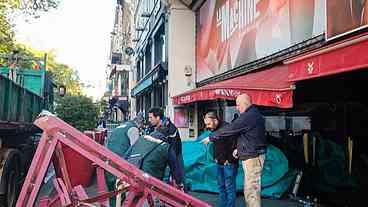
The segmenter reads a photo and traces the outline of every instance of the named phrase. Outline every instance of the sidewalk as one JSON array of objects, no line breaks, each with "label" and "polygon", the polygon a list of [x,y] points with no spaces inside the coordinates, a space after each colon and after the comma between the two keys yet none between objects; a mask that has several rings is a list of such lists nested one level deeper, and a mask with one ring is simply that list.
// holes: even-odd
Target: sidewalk
[{"label": "sidewalk", "polygon": [[[299,204],[291,201],[285,200],[278,200],[266,199],[262,199],[262,207],[294,207],[299,206]],[[202,200],[215,207],[217,207],[217,204],[218,194],[205,193],[191,192],[189,193],[191,195]],[[236,202],[236,207],[243,207],[245,206],[244,199],[242,195],[238,195]]]},{"label": "sidewalk", "polygon": [[[300,206],[300,204],[293,202],[289,200],[280,200],[266,199],[262,199],[262,207],[295,207]],[[206,202],[214,207],[217,207],[218,194],[211,193],[197,192],[189,192],[189,194],[201,200]],[[49,179],[47,183],[43,183],[42,187],[41,187],[38,199],[46,195],[50,195],[51,193],[55,193],[53,187],[51,180],[52,181],[54,177],[55,176],[51,176],[50,175],[51,179]],[[236,207],[245,207],[243,195],[239,193],[236,202]],[[91,195],[89,196],[94,196],[96,193],[96,186],[94,182],[90,187],[86,188],[87,194]]]}]

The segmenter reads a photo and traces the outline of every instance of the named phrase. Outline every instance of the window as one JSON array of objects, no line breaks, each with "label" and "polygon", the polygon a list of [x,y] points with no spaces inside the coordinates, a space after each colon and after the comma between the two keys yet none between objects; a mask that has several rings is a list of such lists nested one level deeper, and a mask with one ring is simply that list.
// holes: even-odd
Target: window
[{"label": "window", "polygon": [[120,53],[112,53],[111,64],[114,64],[121,65],[122,61],[122,54]]},{"label": "window", "polygon": [[137,112],[141,112],[143,110],[142,103],[142,97],[141,96],[137,96],[136,101],[136,110]]},{"label": "window", "polygon": [[144,97],[144,103],[145,107],[144,105],[145,111],[147,113],[151,107],[151,93],[147,93]]},{"label": "window", "polygon": [[141,70],[141,60],[138,60],[136,67],[137,69],[137,81],[141,80],[141,75],[142,77]]},{"label": "window", "polygon": [[160,85],[158,86],[154,89],[155,96],[154,94],[154,106],[157,107],[162,107],[163,105],[163,85]]},{"label": "window", "polygon": [[163,85],[163,105],[165,108],[168,104],[168,95],[169,97],[168,92],[168,87],[167,80]]},{"label": "window", "polygon": [[162,62],[166,62],[166,39],[165,39],[166,37],[164,33],[161,37],[162,39],[162,43],[161,48],[162,46]]},{"label": "window", "polygon": [[151,61],[152,63],[151,58],[152,60],[151,45],[149,44],[147,44],[146,48],[145,59],[145,76],[151,69],[152,65]]},{"label": "window", "polygon": [[158,63],[162,62],[165,62],[166,57],[165,56],[165,41],[164,26],[161,26],[161,27],[157,32],[154,38],[154,62],[155,60],[154,65],[160,64]]},{"label": "window", "polygon": [[141,80],[144,76],[144,64],[143,59],[141,59],[140,64],[140,74]]},{"label": "window", "polygon": [[127,71],[123,71],[121,75],[121,95],[124,96],[128,96],[129,84],[129,72]]}]

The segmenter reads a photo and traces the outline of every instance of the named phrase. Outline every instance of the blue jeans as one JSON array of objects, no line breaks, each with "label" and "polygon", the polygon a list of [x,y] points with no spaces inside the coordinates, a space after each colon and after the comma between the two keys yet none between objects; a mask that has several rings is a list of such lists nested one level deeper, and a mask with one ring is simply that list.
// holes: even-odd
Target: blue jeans
[{"label": "blue jeans", "polygon": [[221,165],[217,164],[217,178],[219,190],[219,206],[222,207],[235,207],[236,195],[236,178],[238,166],[237,164],[223,165]]}]

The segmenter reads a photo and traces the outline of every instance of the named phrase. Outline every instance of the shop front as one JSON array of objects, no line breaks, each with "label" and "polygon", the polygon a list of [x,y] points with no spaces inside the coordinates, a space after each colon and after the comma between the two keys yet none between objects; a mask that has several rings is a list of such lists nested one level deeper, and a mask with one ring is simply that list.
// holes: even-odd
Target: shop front
[{"label": "shop front", "polygon": [[250,94],[257,105],[278,108],[292,108],[293,83],[287,81],[288,69],[283,65],[282,61],[294,55],[303,53],[303,51],[316,47],[321,44],[324,30],[324,12],[325,8],[323,0],[304,0],[298,1],[284,0],[274,4],[270,1],[242,1],[222,0],[212,1],[206,0],[196,12],[197,16],[196,27],[196,59],[195,78],[197,88],[180,94],[173,97],[173,102],[176,108],[187,108],[189,119],[191,114],[195,114],[196,120],[189,124],[189,130],[194,130],[197,136],[203,128],[202,117],[207,110],[212,109],[219,111],[219,116],[230,122],[234,118],[235,110],[235,97],[240,94],[246,92]]},{"label": "shop front", "polygon": [[[296,84],[293,97],[294,105],[291,113],[301,113],[311,118],[311,128],[303,139],[303,153],[292,153],[294,159],[289,159],[290,164],[304,169],[305,173],[301,193],[313,195],[332,206],[357,206],[364,201],[364,188],[368,187],[367,176],[368,163],[366,158],[368,153],[367,148],[368,144],[366,140],[368,123],[368,103],[364,97],[366,84],[368,80],[368,39],[367,32],[344,40],[339,41],[297,57],[284,61],[289,69],[288,81]],[[287,151],[291,152],[292,147],[298,145],[288,142]],[[300,160],[304,158],[304,165],[300,165]]]},{"label": "shop front", "polygon": [[[353,37],[333,43],[301,55],[288,59],[277,65],[267,69],[250,73],[227,80],[205,85],[173,98],[174,103],[181,107],[186,106],[196,108],[199,117],[209,110],[217,110],[221,118],[229,122],[234,118],[235,108],[235,97],[242,93],[248,93],[266,118],[267,135],[270,143],[281,149],[287,157],[289,162],[289,168],[303,172],[302,180],[297,195],[317,198],[318,202],[331,206],[356,206],[364,201],[364,190],[368,185],[368,149],[367,133],[368,123],[368,102],[365,95],[368,78],[368,32]],[[197,125],[199,133],[204,127],[199,118]]]},{"label": "shop front", "polygon": [[239,95],[243,93],[249,94],[256,105],[283,108],[291,108],[293,103],[292,99],[294,86],[292,82],[287,82],[288,72],[288,68],[283,66],[275,66],[275,67],[261,71],[252,73],[227,80],[200,87],[175,97],[173,99],[174,104],[179,105],[184,105],[189,104],[192,106],[196,106],[197,111],[196,112],[199,119],[197,123],[198,132],[202,132],[204,127],[201,119],[207,111],[212,110],[218,111],[220,117],[229,122],[232,120],[235,113],[235,98]]},{"label": "shop front", "polygon": [[[195,112],[198,118],[192,127],[200,134],[204,127],[201,118],[209,110],[216,110],[221,118],[229,122],[235,118],[235,97],[242,93],[248,93],[257,107],[261,110],[266,120],[266,128],[269,141],[283,151],[288,159],[289,168],[297,170],[302,177],[300,185],[293,195],[316,198],[318,202],[331,206],[357,206],[364,202],[364,188],[368,187],[367,173],[368,169],[367,133],[368,117],[368,103],[365,97],[365,84],[368,80],[368,33],[364,33],[367,23],[364,8],[368,8],[366,3],[347,4],[343,1],[336,0],[326,1],[291,1],[285,0],[276,5],[272,4],[268,1],[260,1],[256,4],[257,12],[253,13],[248,9],[249,4],[232,4],[233,1],[206,1],[198,11],[196,70],[197,88],[173,97],[173,101],[177,108],[186,108]],[[336,15],[336,11],[351,14],[341,22],[341,16]],[[310,42],[321,35],[325,38],[317,39],[317,43]],[[243,18],[242,13],[248,14]],[[229,18],[234,16],[240,19]]]}]

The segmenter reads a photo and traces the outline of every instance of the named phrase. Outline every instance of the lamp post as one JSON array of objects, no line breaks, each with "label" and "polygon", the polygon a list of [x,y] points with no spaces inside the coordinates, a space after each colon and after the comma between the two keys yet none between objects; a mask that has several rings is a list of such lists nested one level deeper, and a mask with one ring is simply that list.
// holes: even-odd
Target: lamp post
[{"label": "lamp post", "polygon": [[64,85],[60,85],[59,88],[59,95],[60,97],[64,97],[66,93],[66,87]]}]

